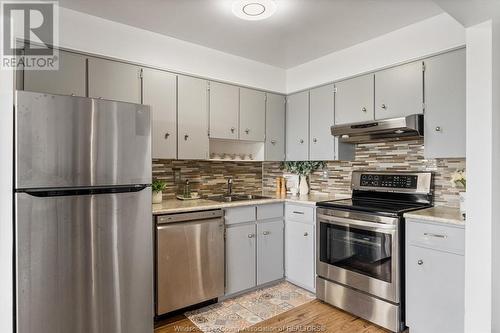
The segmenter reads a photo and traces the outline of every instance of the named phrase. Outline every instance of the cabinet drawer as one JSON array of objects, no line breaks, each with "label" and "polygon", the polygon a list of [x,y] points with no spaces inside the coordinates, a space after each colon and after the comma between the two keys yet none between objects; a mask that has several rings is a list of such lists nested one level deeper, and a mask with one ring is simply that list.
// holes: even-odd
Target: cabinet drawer
[{"label": "cabinet drawer", "polygon": [[256,206],[246,206],[244,207],[230,208],[225,210],[225,221],[226,225],[231,224],[249,222],[256,221]]},{"label": "cabinet drawer", "polygon": [[282,218],[283,216],[283,206],[282,202],[277,204],[269,204],[257,206],[257,220],[261,220],[278,218]]},{"label": "cabinet drawer", "polygon": [[433,249],[450,252],[455,254],[464,255],[465,241],[465,236],[464,229],[447,226],[430,224],[422,222],[409,220],[406,224],[406,228],[407,242],[411,245],[421,246]]},{"label": "cabinet drawer", "polygon": [[286,204],[285,211],[285,215],[287,220],[289,219],[295,221],[307,223],[312,224],[314,223],[314,214],[315,208],[313,207],[308,207],[297,205],[290,204]]}]

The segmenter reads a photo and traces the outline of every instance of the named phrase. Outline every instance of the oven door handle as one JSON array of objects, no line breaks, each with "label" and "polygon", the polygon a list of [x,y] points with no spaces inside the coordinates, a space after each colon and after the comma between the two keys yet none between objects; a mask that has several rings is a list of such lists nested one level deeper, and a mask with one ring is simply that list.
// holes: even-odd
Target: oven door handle
[{"label": "oven door handle", "polygon": [[321,214],[317,214],[318,222],[325,222],[331,224],[339,225],[344,226],[355,226],[362,227],[363,229],[376,231],[385,232],[395,231],[397,227],[396,225],[377,223],[358,220],[349,219],[347,218],[337,217]]}]

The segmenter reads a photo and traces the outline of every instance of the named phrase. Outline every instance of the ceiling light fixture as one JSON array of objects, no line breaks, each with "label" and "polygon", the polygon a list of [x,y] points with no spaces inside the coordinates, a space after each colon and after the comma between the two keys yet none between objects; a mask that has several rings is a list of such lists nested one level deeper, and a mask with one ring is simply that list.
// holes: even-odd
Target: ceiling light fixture
[{"label": "ceiling light fixture", "polygon": [[233,13],[239,18],[246,20],[262,20],[268,18],[274,14],[277,8],[276,2],[272,0],[237,0],[233,2],[232,9]]}]

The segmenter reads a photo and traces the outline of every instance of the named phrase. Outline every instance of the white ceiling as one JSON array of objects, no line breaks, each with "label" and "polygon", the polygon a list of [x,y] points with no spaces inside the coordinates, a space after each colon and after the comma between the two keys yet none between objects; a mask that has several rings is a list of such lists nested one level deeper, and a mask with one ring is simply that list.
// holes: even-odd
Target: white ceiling
[{"label": "white ceiling", "polygon": [[72,9],[162,34],[261,62],[284,68],[289,68],[333,52],[373,38],[444,12],[433,1],[427,0],[277,0],[278,9],[275,15],[263,21],[247,21],[236,18],[231,11],[232,0],[59,0],[60,5]]}]

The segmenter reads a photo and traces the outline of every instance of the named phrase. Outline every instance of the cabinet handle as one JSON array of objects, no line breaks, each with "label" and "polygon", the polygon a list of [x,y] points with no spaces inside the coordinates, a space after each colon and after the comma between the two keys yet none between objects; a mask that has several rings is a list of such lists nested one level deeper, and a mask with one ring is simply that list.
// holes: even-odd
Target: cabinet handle
[{"label": "cabinet handle", "polygon": [[233,127],[230,128],[232,134],[233,133],[235,132],[235,128]]},{"label": "cabinet handle", "polygon": [[271,144],[275,145],[276,144],[276,140],[271,140]]},{"label": "cabinet handle", "polygon": [[306,238],[308,236],[308,232],[305,232],[304,235]]},{"label": "cabinet handle", "polygon": [[253,234],[248,234],[248,238],[253,238],[256,236]]},{"label": "cabinet handle", "polygon": [[185,134],[184,136],[184,140],[187,141],[189,137],[189,135]]},{"label": "cabinet handle", "polygon": [[71,93],[71,96],[75,96],[75,94],[73,93]]},{"label": "cabinet handle", "polygon": [[246,130],[245,128],[245,133],[248,135],[250,131],[251,130],[247,128]]},{"label": "cabinet handle", "polygon": [[300,144],[303,144],[304,142],[303,138],[302,140],[301,138],[299,141]]},{"label": "cabinet handle", "polygon": [[444,239],[448,237],[445,235],[440,234],[428,233],[424,233],[425,236],[431,237],[440,238]]},{"label": "cabinet handle", "polygon": [[361,109],[363,110],[361,111],[366,113],[367,112],[367,108],[365,107],[364,107]]},{"label": "cabinet handle", "polygon": [[268,235],[271,233],[269,231],[265,231],[264,230],[263,235]]},{"label": "cabinet handle", "polygon": [[441,132],[442,130],[443,129],[439,126],[438,125],[435,129],[436,132]]},{"label": "cabinet handle", "polygon": [[170,134],[171,133],[165,133],[164,138],[167,139],[169,138]]},{"label": "cabinet handle", "polygon": [[385,110],[386,108],[387,110],[387,108],[386,104],[382,104],[381,107],[381,108]]},{"label": "cabinet handle", "polygon": [[419,265],[423,265],[423,260],[418,260],[417,263]]},{"label": "cabinet handle", "polygon": [[293,211],[294,214],[304,215],[304,212],[298,211]]},{"label": "cabinet handle", "polygon": [[313,138],[313,142],[316,143],[317,143],[318,139],[317,141],[317,138]]}]

